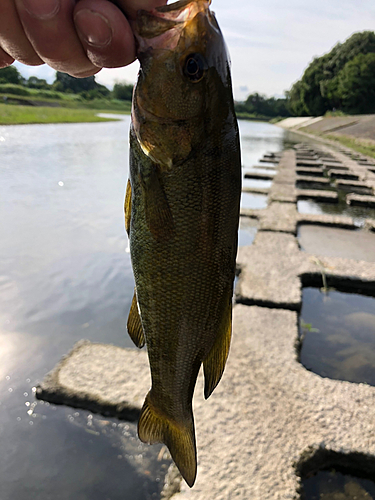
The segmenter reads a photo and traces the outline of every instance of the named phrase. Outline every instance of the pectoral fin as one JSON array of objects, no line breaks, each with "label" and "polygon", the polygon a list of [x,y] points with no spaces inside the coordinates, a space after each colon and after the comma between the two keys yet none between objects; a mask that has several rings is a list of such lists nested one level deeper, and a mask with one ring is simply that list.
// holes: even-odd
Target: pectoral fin
[{"label": "pectoral fin", "polygon": [[208,355],[203,361],[205,384],[204,393],[206,400],[210,396],[218,384],[222,376],[225,366],[229,351],[231,337],[232,323],[232,294],[226,300],[225,310],[223,317],[214,345]]},{"label": "pectoral fin", "polygon": [[142,186],[144,191],[145,207],[145,215],[147,225],[154,238],[158,241],[165,241],[171,238],[174,233],[174,224],[172,214],[163,188],[159,179],[156,167],[152,166],[151,168],[142,170],[141,176]]},{"label": "pectoral fin", "polygon": [[134,294],[129,314],[127,324],[127,328],[129,335],[135,344],[138,348],[142,348],[145,344],[145,338],[140,316],[139,314],[137,302],[136,294],[134,291]]},{"label": "pectoral fin", "polygon": [[129,236],[130,229],[131,213],[131,188],[130,179],[128,179],[128,181],[126,191],[124,207],[125,215],[125,228],[128,235]]}]

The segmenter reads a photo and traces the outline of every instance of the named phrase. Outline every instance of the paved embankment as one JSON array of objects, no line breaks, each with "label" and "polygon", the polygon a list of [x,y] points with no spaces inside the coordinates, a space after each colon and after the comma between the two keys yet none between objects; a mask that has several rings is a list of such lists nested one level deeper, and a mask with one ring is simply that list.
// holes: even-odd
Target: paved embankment
[{"label": "paved embankment", "polygon": [[375,141],[375,115],[356,115],[354,116],[326,117],[298,117],[288,118],[279,122],[277,125],[295,131],[299,130],[304,132],[321,136],[328,135],[342,135],[369,141]]},{"label": "paved embankment", "polygon": [[[350,172],[375,195],[375,175],[367,162],[363,165],[344,154],[335,152],[324,146],[319,156],[304,148],[284,152],[279,162],[268,195],[268,207],[263,210],[242,210],[242,216],[258,220],[258,232],[252,246],[239,248],[238,259],[239,276],[237,285],[231,351],[222,381],[207,402],[203,397],[203,381],[200,375],[194,400],[198,453],[198,474],[195,486],[189,489],[172,467],[165,491],[165,498],[172,496],[174,500],[227,500],[236,498],[243,500],[291,499],[297,497],[300,481],[294,465],[316,449],[322,453],[334,451],[355,461],[354,452],[361,452],[375,474],[375,402],[375,387],[324,378],[306,370],[298,361],[298,312],[301,307],[303,286],[322,286],[323,275],[331,285],[354,286],[375,292],[375,263],[309,254],[301,251],[296,237],[298,223],[312,223],[324,226],[355,229],[353,218],[336,215],[304,215],[297,212],[297,201],[304,198],[337,201],[337,193],[331,191],[298,189],[296,185],[301,168],[329,171],[338,168]],[[37,389],[38,397],[51,401],[77,406],[130,419],[137,418],[150,382],[146,352],[84,342],[77,345],[43,382]],[[368,230],[375,227],[373,219],[366,222]],[[257,189],[246,188],[252,193]]]}]

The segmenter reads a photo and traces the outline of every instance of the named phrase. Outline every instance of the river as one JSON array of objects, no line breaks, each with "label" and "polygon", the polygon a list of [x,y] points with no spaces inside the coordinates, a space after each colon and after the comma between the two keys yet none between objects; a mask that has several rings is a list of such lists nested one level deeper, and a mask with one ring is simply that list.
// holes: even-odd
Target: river
[{"label": "river", "polygon": [[[75,342],[83,338],[124,347],[134,347],[126,332],[126,321],[133,293],[133,281],[123,214],[124,191],[128,174],[128,140],[129,116],[124,116],[120,121],[88,124],[0,126],[0,444],[0,500],[111,500],[159,498],[160,488],[169,462],[161,446],[149,447],[140,443],[136,435],[136,426],[83,411],[36,401],[34,395],[35,386],[73,346]],[[252,167],[268,151],[280,151],[292,140],[285,130],[266,123],[241,121],[240,126],[244,167]]]}]

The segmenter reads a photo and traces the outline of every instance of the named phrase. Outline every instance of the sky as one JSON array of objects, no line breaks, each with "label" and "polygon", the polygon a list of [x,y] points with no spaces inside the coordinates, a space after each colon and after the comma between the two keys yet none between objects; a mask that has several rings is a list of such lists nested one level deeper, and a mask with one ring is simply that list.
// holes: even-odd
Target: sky
[{"label": "sky", "polygon": [[[290,89],[293,83],[301,78],[302,74],[313,58],[328,52],[338,42],[342,42],[355,32],[367,30],[375,31],[375,0],[212,0],[212,9],[215,13],[227,43],[232,61],[232,76],[235,100],[245,100],[250,93],[256,92],[270,96],[281,97],[285,91]],[[104,69],[95,76],[98,82],[111,88],[116,81],[134,83],[138,72],[138,63],[136,62],[125,68],[111,69]],[[39,67],[28,67],[16,62],[17,67],[26,78],[33,75],[53,81],[55,72],[46,65]]]}]

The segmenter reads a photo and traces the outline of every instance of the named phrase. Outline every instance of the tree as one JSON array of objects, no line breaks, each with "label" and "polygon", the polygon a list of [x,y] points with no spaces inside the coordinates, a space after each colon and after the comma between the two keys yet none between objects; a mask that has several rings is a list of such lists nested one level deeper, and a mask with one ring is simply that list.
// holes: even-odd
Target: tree
[{"label": "tree", "polygon": [[0,83],[4,84],[5,83],[9,83],[21,85],[24,84],[25,81],[15,66],[10,66],[0,70]]},{"label": "tree", "polygon": [[[308,114],[316,116],[325,114],[323,113],[334,108],[339,109],[348,109],[348,101],[344,104],[342,99],[343,93],[342,72],[348,63],[360,55],[365,55],[375,53],[375,33],[370,31],[355,33],[343,43],[339,43],[328,53],[320,57],[316,57],[310,64],[299,81],[295,83],[288,94],[288,108],[293,114],[302,116]],[[352,67],[351,72],[355,71]]]},{"label": "tree", "polygon": [[302,84],[300,89],[303,106],[307,114],[317,116],[324,114],[329,105],[326,99],[322,94],[321,87],[322,82],[324,82],[327,77],[327,73],[325,71],[325,65],[329,56],[326,55],[320,58],[315,58],[306,70],[302,79]]},{"label": "tree", "polygon": [[350,113],[375,113],[375,53],[370,53],[366,54],[360,54],[346,64],[339,75],[337,88],[339,96],[342,102],[342,106],[344,110]]},{"label": "tree", "polygon": [[134,85],[123,83],[116,83],[114,86],[112,94],[115,99],[130,101],[132,100],[133,86]]},{"label": "tree", "polygon": [[105,86],[98,84],[95,80],[95,76],[92,76],[84,78],[76,78],[64,73],[57,71],[56,74],[56,78],[53,84],[53,89],[62,92],[68,92],[78,94],[85,91],[99,90],[103,96],[105,94],[108,95],[109,91]]},{"label": "tree", "polygon": [[51,84],[50,86],[45,79],[39,79],[38,77],[34,76],[30,76],[28,80],[27,81],[27,86],[30,88],[45,90],[47,90],[51,88]]},{"label": "tree", "polygon": [[301,95],[302,89],[302,85],[303,87],[302,81],[298,81],[292,86],[291,90],[286,92],[287,103],[287,107],[290,113],[295,116],[306,116],[307,114]]}]

